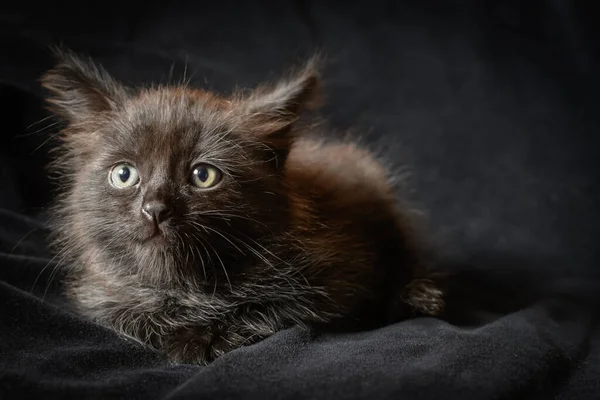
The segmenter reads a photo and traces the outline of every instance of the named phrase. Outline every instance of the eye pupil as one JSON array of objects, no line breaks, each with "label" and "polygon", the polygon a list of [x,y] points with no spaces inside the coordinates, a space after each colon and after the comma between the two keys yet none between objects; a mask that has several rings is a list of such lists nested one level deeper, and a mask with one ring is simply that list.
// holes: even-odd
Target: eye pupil
[{"label": "eye pupil", "polygon": [[129,168],[127,167],[122,167],[118,172],[119,179],[124,183],[128,181],[131,175],[131,172]]},{"label": "eye pupil", "polygon": [[197,168],[196,173],[197,176],[200,181],[205,182],[208,180],[209,176],[209,172],[207,168],[201,167],[202,168]]}]

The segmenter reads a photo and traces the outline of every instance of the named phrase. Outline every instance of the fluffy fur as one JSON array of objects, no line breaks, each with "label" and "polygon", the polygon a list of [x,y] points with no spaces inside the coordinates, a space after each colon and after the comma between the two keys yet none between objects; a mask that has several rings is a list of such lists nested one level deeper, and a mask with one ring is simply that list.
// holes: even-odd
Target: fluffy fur
[{"label": "fluffy fur", "polygon": [[[313,129],[299,118],[318,101],[319,79],[315,59],[274,85],[264,85],[247,94],[219,95],[183,85],[131,89],[115,81],[104,69],[65,50],[57,50],[58,64],[44,75],[41,83],[49,92],[48,103],[52,111],[66,121],[54,168],[63,189],[54,209],[55,245],[59,256],[69,268],[68,295],[84,316],[165,353],[173,362],[208,363],[226,352],[261,339],[291,325],[309,326],[346,320],[391,322],[418,313],[434,315],[440,313],[444,301],[422,264],[411,221],[394,196],[388,171],[367,151],[351,143],[326,141],[317,137]],[[107,180],[111,167],[126,160],[138,169],[141,182],[131,189],[114,189]],[[201,161],[222,170],[222,182],[210,190],[200,190],[189,183],[192,167]],[[160,225],[159,240],[154,240],[141,207],[154,198],[167,205],[173,213]]]}]

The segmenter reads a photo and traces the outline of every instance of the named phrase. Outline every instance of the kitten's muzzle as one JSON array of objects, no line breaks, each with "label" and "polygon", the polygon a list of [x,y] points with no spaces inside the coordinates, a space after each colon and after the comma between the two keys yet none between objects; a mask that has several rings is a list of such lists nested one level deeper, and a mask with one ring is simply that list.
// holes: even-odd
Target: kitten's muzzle
[{"label": "kitten's muzzle", "polygon": [[167,204],[159,200],[151,200],[144,203],[142,207],[142,215],[150,222],[157,226],[168,219],[172,213],[172,208]]}]

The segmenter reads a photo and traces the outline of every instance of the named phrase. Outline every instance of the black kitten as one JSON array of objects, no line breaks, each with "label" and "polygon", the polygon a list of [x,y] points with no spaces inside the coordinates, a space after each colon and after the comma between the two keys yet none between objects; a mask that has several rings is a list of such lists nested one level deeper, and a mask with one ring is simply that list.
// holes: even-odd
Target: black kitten
[{"label": "black kitten", "polygon": [[55,207],[56,247],[66,258],[70,269],[69,294],[82,313],[93,320],[163,352],[174,362],[207,363],[228,351],[264,338],[295,323],[306,327],[350,317],[357,321],[367,316],[390,322],[411,315],[411,310],[434,315],[441,311],[443,300],[422,266],[407,214],[397,204],[386,169],[371,154],[355,145],[314,139],[313,130],[297,121],[301,113],[315,103],[319,82],[314,62],[309,62],[292,76],[275,84],[262,86],[248,94],[225,97],[185,86],[133,89],[119,84],[102,69],[66,51],[57,52],[61,62],[43,76],[43,86],[50,91],[49,105],[68,125],[60,134],[62,143],[54,171],[60,172],[64,190]]}]

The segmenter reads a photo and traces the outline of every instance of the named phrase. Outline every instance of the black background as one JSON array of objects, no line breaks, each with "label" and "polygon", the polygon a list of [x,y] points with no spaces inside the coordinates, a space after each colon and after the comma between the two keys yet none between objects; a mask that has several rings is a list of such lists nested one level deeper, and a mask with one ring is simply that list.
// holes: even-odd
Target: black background
[{"label": "black background", "polygon": [[[600,335],[595,328],[598,278],[599,198],[599,49],[593,26],[592,2],[548,1],[273,1],[237,1],[187,2],[100,2],[90,5],[45,2],[13,1],[0,4],[0,393],[0,398],[350,398],[600,398]],[[451,290],[449,319],[416,319],[371,332],[310,336],[297,329],[286,330],[261,343],[232,352],[208,367],[172,366],[160,357],[68,313],[60,295],[60,273],[51,280],[54,264],[45,247],[44,211],[53,191],[44,171],[55,120],[44,120],[38,77],[53,64],[44,46],[59,42],[92,56],[118,78],[132,84],[181,79],[184,73],[197,85],[223,92],[276,76],[317,48],[330,57],[324,74],[327,103],[323,110],[334,130],[358,132],[399,169],[410,169],[411,199],[428,214],[427,232],[443,265],[460,273]]]}]

